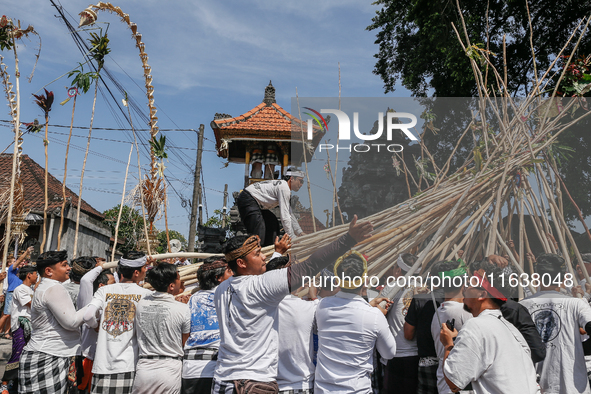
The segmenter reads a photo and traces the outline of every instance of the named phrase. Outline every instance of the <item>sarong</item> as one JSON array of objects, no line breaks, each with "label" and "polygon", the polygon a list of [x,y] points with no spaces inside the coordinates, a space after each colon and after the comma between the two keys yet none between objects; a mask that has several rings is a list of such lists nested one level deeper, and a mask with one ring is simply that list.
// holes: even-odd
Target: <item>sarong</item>
[{"label": "sarong", "polygon": [[24,348],[27,342],[25,339],[24,334],[23,328],[19,326],[19,327],[16,331],[12,332],[13,339],[12,340],[12,354],[6,365],[4,375],[2,379],[3,381],[7,381],[14,380],[18,378],[19,365],[19,361]]},{"label": "sarong", "polygon": [[23,351],[21,356],[19,370],[19,394],[50,394],[57,393],[62,394],[66,393],[67,385],[67,376],[70,357],[59,357],[36,351]]}]

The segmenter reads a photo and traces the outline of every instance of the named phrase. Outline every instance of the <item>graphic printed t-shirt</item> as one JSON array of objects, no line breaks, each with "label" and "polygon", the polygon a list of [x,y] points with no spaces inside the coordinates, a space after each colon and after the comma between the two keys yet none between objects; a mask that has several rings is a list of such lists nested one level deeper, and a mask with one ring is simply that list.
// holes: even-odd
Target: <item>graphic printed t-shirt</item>
[{"label": "graphic printed t-shirt", "polygon": [[[201,290],[192,295],[189,301],[188,306],[191,314],[190,335],[185,344],[185,354],[192,352],[198,353],[199,352],[203,353],[204,349],[210,349],[211,354],[218,349],[220,344],[220,337],[219,324],[215,309],[214,298],[215,289],[209,290]],[[185,379],[200,378],[213,378],[216,365],[216,360],[194,360],[188,359],[183,361],[183,367],[182,376]]]},{"label": "graphic printed t-shirt", "polygon": [[31,311],[30,306],[26,306],[33,298],[34,292],[32,288],[23,284],[21,284],[14,290],[13,295],[13,302],[11,312],[11,331],[16,331],[19,327],[18,318],[22,316],[27,318],[31,321]]},{"label": "graphic printed t-shirt", "polygon": [[519,302],[528,309],[543,341],[546,345],[546,359],[536,364],[536,369],[541,378],[539,384],[545,394],[552,394],[591,393],[587,376],[583,349],[579,327],[584,328],[587,323],[591,321],[591,308],[586,301],[553,291],[542,291]]},{"label": "graphic printed t-shirt", "polygon": [[394,305],[391,307],[386,316],[391,331],[395,338],[396,344],[396,353],[395,358],[404,357],[417,356],[418,352],[417,341],[415,337],[413,340],[408,340],[404,338],[404,333],[403,326],[411,303],[413,299],[414,287],[410,287],[401,291],[402,295],[396,300]]},{"label": "graphic printed t-shirt", "polygon": [[137,338],[135,334],[135,316],[138,304],[142,297],[149,295],[151,291],[143,288],[134,283],[118,283],[105,286],[98,289],[89,305],[94,305],[102,314],[99,325],[97,345],[92,372],[96,374],[113,374],[134,371],[138,356]]},{"label": "graphic printed t-shirt", "polygon": [[139,352],[140,356],[159,356],[182,357],[184,353],[182,345],[182,334],[188,334],[190,331],[190,319],[191,319],[189,307],[185,304],[175,300],[173,295],[167,293],[154,291],[153,293],[142,298],[138,304],[135,319],[135,325],[138,341]]}]

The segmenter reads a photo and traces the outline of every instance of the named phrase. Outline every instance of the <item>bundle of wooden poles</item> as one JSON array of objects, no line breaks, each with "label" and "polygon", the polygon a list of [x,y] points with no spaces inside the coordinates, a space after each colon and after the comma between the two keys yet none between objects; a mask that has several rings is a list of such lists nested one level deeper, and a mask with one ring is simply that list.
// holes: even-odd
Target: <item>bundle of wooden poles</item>
[{"label": "bundle of wooden poles", "polygon": [[[454,174],[447,174],[450,162],[460,143],[461,137],[446,164],[439,171],[435,168],[437,177],[431,186],[415,197],[393,207],[365,218],[374,224],[373,236],[354,248],[370,257],[369,275],[381,276],[394,265],[399,254],[412,251],[418,254],[418,260],[406,276],[423,274],[429,262],[454,258],[459,250],[464,250],[464,260],[473,261],[477,256],[508,255],[513,268],[518,272],[534,272],[531,263],[525,264],[525,252],[531,252],[524,222],[526,211],[532,220],[535,234],[546,253],[560,252],[566,261],[569,272],[576,278],[573,260],[583,261],[564,216],[563,194],[565,190],[554,160],[548,152],[560,134],[589,114],[571,117],[578,98],[564,99],[556,97],[556,88],[550,97],[544,97],[539,93],[546,90],[551,80],[559,87],[567,66],[556,71],[556,61],[543,73],[537,73],[531,93],[523,99],[515,100],[507,94],[507,75],[501,75],[489,59],[491,53],[470,42],[464,25],[464,40],[454,25],[453,27],[470,60],[478,86],[479,97],[475,98],[477,110],[462,137],[471,129],[483,130],[475,141],[474,149],[463,165]],[[347,225],[342,225],[298,238],[292,249],[299,261],[304,260],[317,249],[333,241],[347,231]],[[583,18],[556,59],[560,59],[567,47],[572,48],[567,64],[572,60],[581,38],[586,32],[590,18]],[[519,218],[518,239],[513,239],[519,248],[517,260],[507,244],[515,212]],[[394,286],[383,289],[382,296],[394,298],[399,289]],[[487,86],[487,79],[495,78],[496,90]],[[506,221],[502,220],[502,208],[506,204],[508,213]],[[546,234],[551,234],[558,242],[557,248]],[[589,284],[589,276],[583,266],[583,272]]]}]

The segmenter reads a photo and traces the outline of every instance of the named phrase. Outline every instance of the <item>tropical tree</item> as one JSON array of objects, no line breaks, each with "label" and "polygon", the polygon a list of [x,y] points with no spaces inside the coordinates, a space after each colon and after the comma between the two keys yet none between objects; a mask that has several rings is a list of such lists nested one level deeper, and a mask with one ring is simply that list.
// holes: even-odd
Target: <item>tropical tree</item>
[{"label": "tropical tree", "polygon": [[[124,253],[131,250],[137,250],[138,246],[138,241],[143,237],[144,225],[144,219],[140,212],[124,204],[122,211],[121,219],[119,225],[118,233],[119,237],[123,242],[123,246],[117,248]],[[105,222],[111,230],[112,236],[115,235],[116,226],[120,208],[120,204],[102,213],[105,217]]]},{"label": "tropical tree", "polygon": [[[433,96],[439,98],[477,96],[477,86],[469,60],[483,60],[484,55],[502,75],[506,64],[507,92],[499,90],[491,68],[483,62],[479,63],[488,77],[486,81],[487,88],[499,97],[504,95],[521,96],[529,92],[533,82],[551,65],[583,17],[591,14],[591,0],[573,2],[523,1],[450,2],[441,0],[378,0],[374,3],[380,7],[367,29],[376,32],[376,43],[379,47],[373,72],[383,80],[385,92],[393,92],[399,82],[416,97]],[[588,159],[588,150],[591,146],[591,138],[587,131],[591,123],[584,119],[561,134],[553,148],[572,157],[562,157],[557,169],[567,188],[585,216],[591,214],[591,195],[586,192],[591,184],[591,163]],[[435,123],[436,127],[446,132],[430,133],[423,139],[438,165],[444,163],[450,155],[460,136],[472,119],[470,108],[456,105],[445,111],[446,100],[436,100],[430,108],[439,115]],[[580,93],[588,81],[580,79],[584,73],[576,74],[590,64],[584,55],[567,65],[565,61],[555,63],[556,81],[566,66],[567,72],[558,93],[570,96]],[[475,149],[473,136],[478,137],[486,132],[477,128],[458,143],[458,150],[451,163],[450,171],[456,170]],[[585,34],[578,45],[578,54],[591,54],[591,35]],[[464,52],[454,29],[455,25],[463,40],[467,34],[472,45]],[[574,207],[564,205],[565,216],[572,220],[576,215]],[[457,4],[459,4],[466,27],[464,32]],[[550,87],[540,95],[551,95],[554,85]],[[571,42],[568,54],[575,44]],[[579,111],[585,110],[581,105]]]},{"label": "tropical tree", "polygon": [[185,237],[179,232],[174,230],[169,230],[168,234],[164,231],[159,232],[157,238],[159,242],[159,246],[156,248],[157,253],[165,253],[168,251],[168,247],[169,239],[176,239],[180,241],[182,245],[182,250],[186,250],[187,246],[187,242]]}]

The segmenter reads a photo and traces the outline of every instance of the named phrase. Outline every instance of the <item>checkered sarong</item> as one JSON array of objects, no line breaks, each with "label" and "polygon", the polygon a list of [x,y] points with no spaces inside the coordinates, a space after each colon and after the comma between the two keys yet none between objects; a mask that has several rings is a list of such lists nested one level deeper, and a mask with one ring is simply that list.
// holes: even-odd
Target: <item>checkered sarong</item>
[{"label": "checkered sarong", "polygon": [[114,374],[94,374],[92,378],[91,393],[96,394],[130,394],[132,390],[135,375],[134,371]]},{"label": "checkered sarong", "polygon": [[279,394],[312,394],[314,393],[314,389],[312,388],[310,389],[301,389],[285,390],[281,390],[280,389]]},{"label": "checkered sarong", "polygon": [[66,393],[67,385],[67,379],[70,357],[59,357],[36,351],[28,351],[24,350],[20,358],[19,375],[19,394],[50,394],[57,393],[62,394]]},{"label": "checkered sarong", "polygon": [[428,366],[419,366],[418,371],[418,387],[417,394],[438,394],[437,381],[437,374],[438,364]]},{"label": "checkered sarong", "polygon": [[265,161],[265,155],[264,155],[261,153],[253,153],[251,158],[250,159],[250,164],[259,162],[260,163],[264,163]]},{"label": "checkered sarong", "polygon": [[214,348],[193,348],[185,350],[183,358],[185,360],[209,360],[216,361],[218,357],[218,349]]}]

